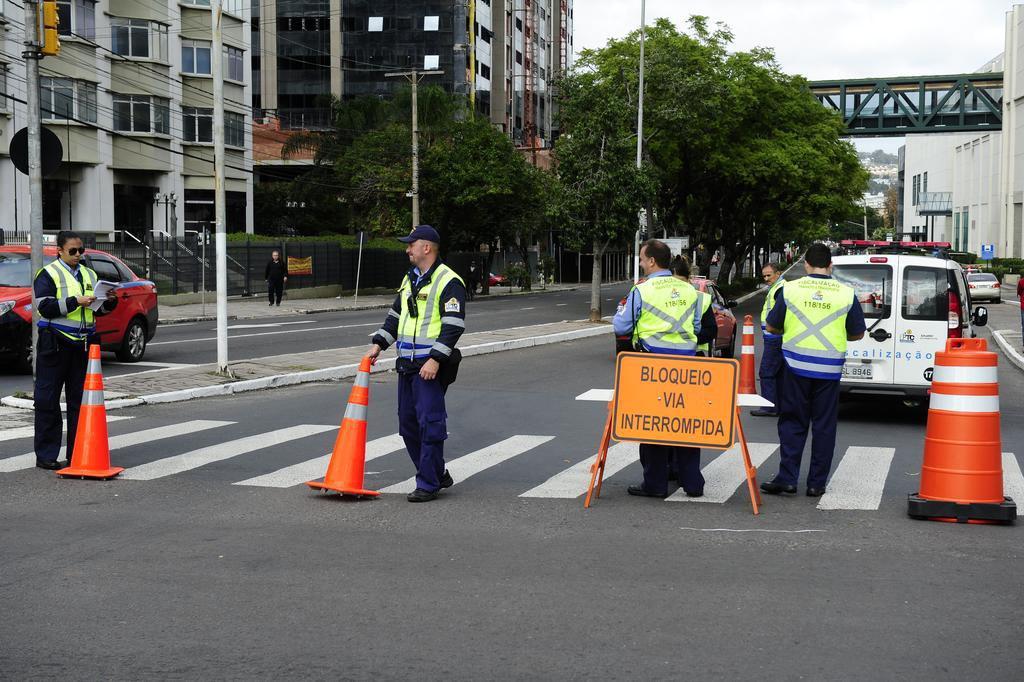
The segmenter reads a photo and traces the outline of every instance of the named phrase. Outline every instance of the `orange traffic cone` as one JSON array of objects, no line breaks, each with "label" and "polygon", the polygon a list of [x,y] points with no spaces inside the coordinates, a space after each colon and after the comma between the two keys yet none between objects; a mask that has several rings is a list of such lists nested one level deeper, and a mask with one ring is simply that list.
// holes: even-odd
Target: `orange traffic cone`
[{"label": "orange traffic cone", "polygon": [[89,346],[88,364],[75,440],[74,451],[70,459],[70,466],[56,471],[58,476],[100,479],[110,479],[122,472],[124,467],[111,467],[104,397],[104,390],[100,358],[100,344],[93,344]]},{"label": "orange traffic cone", "polygon": [[937,353],[932,383],[919,492],[909,496],[908,511],[910,517],[960,522],[1011,523],[1016,517],[1016,503],[1003,495],[1002,455],[996,354],[988,351],[985,339],[948,339],[945,351]]},{"label": "orange traffic cone", "polygon": [[369,380],[371,360],[365,356],[360,365],[353,388],[350,393],[347,407],[335,442],[331,459],[323,481],[308,481],[306,485],[313,489],[330,490],[345,494],[360,496],[379,496],[379,491],[363,489],[367,423],[367,408],[369,400]]},{"label": "orange traffic cone", "polygon": [[751,315],[746,315],[744,319],[742,338],[742,345],[738,394],[757,394],[755,380],[755,355],[753,319]]}]

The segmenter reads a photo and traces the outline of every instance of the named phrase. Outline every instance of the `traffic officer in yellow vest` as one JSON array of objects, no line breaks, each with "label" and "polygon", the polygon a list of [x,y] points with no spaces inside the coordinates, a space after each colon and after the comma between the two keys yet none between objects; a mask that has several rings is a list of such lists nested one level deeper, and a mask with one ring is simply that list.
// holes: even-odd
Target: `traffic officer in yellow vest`
[{"label": "traffic officer in yellow vest", "polygon": [[852,288],[831,278],[831,252],[825,244],[815,243],[809,247],[804,257],[804,266],[808,276],[786,283],[778,300],[767,317],[766,327],[769,332],[781,335],[784,364],[779,398],[781,402],[778,427],[781,450],[781,461],[778,475],[773,480],[761,484],[761,489],[768,494],[795,493],[803,453],[809,428],[814,432],[806,492],[809,497],[819,497],[824,494],[835,448],[840,380],[848,341],[861,340],[866,330],[863,313]]},{"label": "traffic officer in yellow vest", "polygon": [[[712,305],[712,297],[710,293],[698,290],[696,286],[698,297],[698,313],[700,317],[700,327],[702,331],[714,327],[717,334],[717,322]],[[677,256],[672,262],[672,274],[678,279],[691,284],[691,268],[688,259],[681,256]],[[713,337],[698,344],[696,355],[710,357],[713,355],[712,349]],[[706,332],[697,335],[702,338],[706,338]]]},{"label": "traffic officer in yellow vest", "polygon": [[785,281],[782,277],[782,269],[780,264],[773,262],[765,265],[762,269],[762,277],[769,286],[760,316],[763,339],[762,357],[759,369],[761,396],[775,404],[770,408],[760,408],[752,411],[751,416],[778,416],[778,377],[783,365],[782,348],[782,337],[767,331],[766,320],[780,295]]},{"label": "traffic officer in yellow vest", "polygon": [[[717,328],[713,313],[702,317],[699,293],[690,283],[675,278],[670,270],[671,252],[667,245],[657,240],[649,240],[641,247],[639,261],[647,279],[635,286],[613,319],[614,332],[619,336],[632,334],[636,351],[693,356],[699,344],[715,339]],[[674,468],[678,481],[688,496],[702,497],[705,482],[700,470],[700,450],[696,448],[640,444],[640,458],[643,469],[643,483],[628,487],[628,494],[649,497],[667,498],[670,466]]]},{"label": "traffic officer in yellow vest", "polygon": [[445,467],[443,445],[447,437],[445,397],[447,386],[454,381],[461,355],[455,346],[465,329],[465,310],[466,290],[462,279],[450,268],[439,260],[439,233],[430,225],[419,225],[407,236],[398,239],[408,245],[406,251],[413,267],[405,277],[383,326],[374,335],[368,357],[374,359],[393,343],[397,345],[396,369],[399,375],[398,405],[399,429],[416,470],[416,489],[406,497],[411,502],[426,502],[436,499],[440,490],[455,483]]},{"label": "traffic officer in yellow vest", "polygon": [[112,291],[97,312],[88,307],[96,301],[93,291],[97,278],[96,273],[80,263],[85,250],[81,238],[72,231],[62,231],[57,236],[58,258],[45,266],[36,275],[33,285],[34,304],[39,312],[34,399],[34,447],[37,467],[53,470],[66,466],[57,461],[60,450],[63,426],[60,402],[62,389],[65,395],[67,408],[67,456],[69,463],[73,452],[87,364],[87,342],[96,342],[94,317],[111,311],[118,305]]}]

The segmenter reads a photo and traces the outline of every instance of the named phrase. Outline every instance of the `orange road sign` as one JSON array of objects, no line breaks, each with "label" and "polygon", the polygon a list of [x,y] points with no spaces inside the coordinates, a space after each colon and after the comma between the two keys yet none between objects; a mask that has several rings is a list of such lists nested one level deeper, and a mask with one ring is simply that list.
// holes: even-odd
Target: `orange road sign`
[{"label": "orange road sign", "polygon": [[757,469],[752,465],[737,403],[739,364],[736,360],[643,353],[620,353],[617,357],[614,397],[608,405],[608,414],[599,444],[597,456],[591,468],[591,478],[583,507],[589,508],[593,498],[600,496],[610,440],[702,447],[728,450],[738,441],[753,513],[758,516],[761,498],[756,479]]},{"label": "orange road sign", "polygon": [[733,429],[738,379],[738,364],[736,360],[643,353],[620,353],[617,358],[612,428],[612,438],[621,441],[727,449],[735,442]]}]

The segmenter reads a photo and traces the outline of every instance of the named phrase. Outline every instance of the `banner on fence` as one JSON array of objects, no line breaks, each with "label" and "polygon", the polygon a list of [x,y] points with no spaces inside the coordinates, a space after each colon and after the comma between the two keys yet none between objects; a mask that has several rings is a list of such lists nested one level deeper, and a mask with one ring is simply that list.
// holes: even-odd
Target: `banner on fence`
[{"label": "banner on fence", "polygon": [[288,275],[313,275],[313,258],[311,257],[298,258],[289,256],[287,260]]}]

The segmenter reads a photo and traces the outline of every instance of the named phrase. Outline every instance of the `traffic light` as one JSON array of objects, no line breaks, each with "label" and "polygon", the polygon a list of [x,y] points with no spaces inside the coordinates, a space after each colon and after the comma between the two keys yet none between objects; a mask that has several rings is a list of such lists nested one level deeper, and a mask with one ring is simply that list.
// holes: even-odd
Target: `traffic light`
[{"label": "traffic light", "polygon": [[59,18],[56,0],[44,0],[41,4],[41,19],[40,34],[42,46],[41,51],[42,54],[51,56],[59,54],[60,48],[60,43],[58,31],[59,23]]}]

